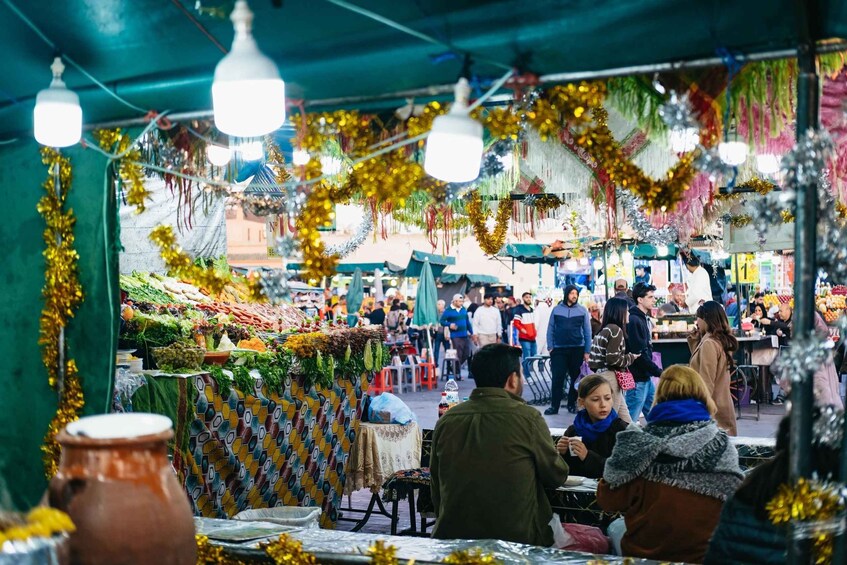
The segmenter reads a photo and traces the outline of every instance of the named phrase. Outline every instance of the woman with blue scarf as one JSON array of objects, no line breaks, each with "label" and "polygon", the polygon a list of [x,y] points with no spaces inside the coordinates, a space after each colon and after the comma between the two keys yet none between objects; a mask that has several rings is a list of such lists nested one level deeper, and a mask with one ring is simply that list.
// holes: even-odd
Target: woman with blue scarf
[{"label": "woman with blue scarf", "polygon": [[606,460],[610,456],[615,445],[617,433],[627,428],[628,424],[618,417],[617,412],[613,409],[614,397],[608,380],[600,375],[588,375],[580,381],[578,392],[578,405],[579,409],[574,422],[565,432],[564,436],[557,441],[557,449],[568,465],[571,475],[583,476],[591,478],[602,478]]},{"label": "woman with blue scarf", "polygon": [[655,400],[643,431],[629,429],[618,434],[615,448],[606,463],[603,478],[598,485],[597,500],[600,507],[607,512],[622,512],[625,517],[609,525],[608,534],[621,555],[665,561],[702,563],[725,500],[735,492],[744,477],[738,463],[738,454],[725,432],[719,429],[713,418],[717,408],[701,377],[688,366],[673,365],[662,373]]}]

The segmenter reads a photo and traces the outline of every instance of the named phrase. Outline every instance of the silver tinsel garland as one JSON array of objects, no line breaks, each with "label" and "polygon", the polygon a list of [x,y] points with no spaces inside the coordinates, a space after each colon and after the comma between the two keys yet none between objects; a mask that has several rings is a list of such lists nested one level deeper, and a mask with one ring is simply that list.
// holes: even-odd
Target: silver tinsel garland
[{"label": "silver tinsel garland", "polygon": [[291,301],[292,297],[292,289],[289,283],[292,274],[284,269],[274,269],[272,270],[263,270],[259,271],[261,291],[273,305]]},{"label": "silver tinsel garland", "polygon": [[284,267],[288,260],[300,258],[300,248],[298,240],[291,236],[278,236],[276,239],[275,250],[277,254],[282,260]]},{"label": "silver tinsel garland", "polygon": [[821,408],[819,416],[813,421],[813,442],[817,445],[823,445],[833,449],[840,449],[842,445],[844,426],[844,411],[829,405]]},{"label": "silver tinsel garland", "polygon": [[752,219],[752,224],[757,233],[760,245],[764,245],[767,239],[767,234],[773,227],[784,223],[783,216],[783,212],[787,211],[793,215],[796,205],[796,193],[793,191],[773,191],[763,197],[752,202],[750,215]]},{"label": "silver tinsel garland", "polygon": [[826,169],[835,149],[834,144],[827,130],[819,130],[809,129],[802,138],[782,159],[781,167],[784,173],[784,181],[787,188],[795,189],[799,184],[817,183],[822,172]]},{"label": "silver tinsel garland", "polygon": [[660,117],[670,130],[684,131],[690,129],[700,130],[700,126],[699,122],[695,116],[693,107],[689,99],[687,92],[681,95],[672,90],[668,101],[663,104],[658,110]]},{"label": "silver tinsel garland", "polygon": [[[813,377],[812,373],[823,365],[829,358],[833,345],[828,336],[814,330],[805,336],[793,336],[789,347],[781,352],[772,366],[776,374],[792,383],[798,383]],[[837,320],[836,325],[843,339],[847,337],[847,315],[842,314]]]},{"label": "silver tinsel garland", "polygon": [[325,255],[337,255],[342,258],[346,257],[360,247],[374,228],[373,215],[365,209],[362,221],[357,230],[351,238],[344,243],[331,245],[326,246]]},{"label": "silver tinsel garland", "polygon": [[697,151],[697,155],[694,161],[694,167],[698,170],[708,175],[713,182],[719,178],[727,178],[734,179],[735,175],[735,168],[723,162],[716,147],[708,148],[698,144]]},{"label": "silver tinsel garland", "polygon": [[635,232],[638,239],[655,246],[662,245],[669,245],[678,241],[678,229],[669,225],[662,226],[661,228],[655,228],[646,217],[643,211],[643,206],[639,198],[627,190],[620,188],[616,188],[616,194],[617,202],[620,204],[627,217],[628,222]]}]

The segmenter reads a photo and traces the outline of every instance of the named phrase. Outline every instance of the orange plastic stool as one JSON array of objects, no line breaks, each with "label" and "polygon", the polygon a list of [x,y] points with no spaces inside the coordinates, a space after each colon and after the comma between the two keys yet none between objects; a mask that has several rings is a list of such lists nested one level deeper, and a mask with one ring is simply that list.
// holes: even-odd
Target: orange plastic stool
[{"label": "orange plastic stool", "polygon": [[376,374],[373,381],[368,389],[368,393],[374,396],[378,395],[384,392],[393,392],[394,387],[393,383],[392,368],[385,368]]}]

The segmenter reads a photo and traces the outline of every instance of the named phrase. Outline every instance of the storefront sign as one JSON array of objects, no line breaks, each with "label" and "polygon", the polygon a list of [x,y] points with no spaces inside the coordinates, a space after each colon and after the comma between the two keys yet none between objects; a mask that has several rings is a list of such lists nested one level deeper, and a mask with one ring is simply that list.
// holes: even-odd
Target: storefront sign
[{"label": "storefront sign", "polygon": [[759,282],[759,268],[755,258],[755,254],[749,253],[740,253],[732,256],[732,266],[733,274],[737,273],[738,283],[755,283]]}]

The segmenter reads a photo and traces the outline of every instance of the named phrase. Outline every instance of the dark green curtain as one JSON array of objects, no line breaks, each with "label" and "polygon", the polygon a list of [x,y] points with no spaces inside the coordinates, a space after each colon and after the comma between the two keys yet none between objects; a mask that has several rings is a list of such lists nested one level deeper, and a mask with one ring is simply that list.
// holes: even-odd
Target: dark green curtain
[{"label": "dark green curtain", "polygon": [[[44,435],[56,409],[57,393],[49,387],[38,343],[40,314],[43,304],[41,293],[44,281],[43,236],[44,222],[35,207],[44,192],[42,186],[49,172],[42,163],[39,148],[33,140],[0,147],[0,191],[2,195],[4,220],[0,223],[0,247],[4,253],[0,279],[0,406],[0,506],[27,509],[39,501],[46,486],[40,448]],[[76,360],[85,396],[85,415],[109,411],[117,339],[118,257],[114,244],[116,205],[114,195],[104,187],[106,161],[103,157],[77,146],[64,152],[71,160],[73,181],[66,208],[72,208],[76,217],[75,247],[79,255],[79,276],[86,298],[65,330],[70,356]]]}]

